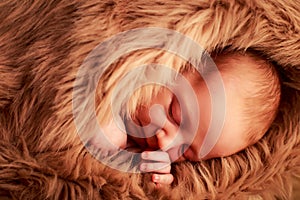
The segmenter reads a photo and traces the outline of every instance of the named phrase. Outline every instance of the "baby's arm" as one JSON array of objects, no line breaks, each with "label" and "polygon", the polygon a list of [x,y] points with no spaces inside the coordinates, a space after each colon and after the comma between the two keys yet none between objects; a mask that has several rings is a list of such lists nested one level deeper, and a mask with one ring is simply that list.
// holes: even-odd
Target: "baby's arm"
[{"label": "baby's arm", "polygon": [[166,184],[168,185],[172,183],[174,179],[173,175],[170,173],[171,169],[171,162],[168,153],[163,151],[146,151],[142,153],[142,158],[144,162],[140,165],[140,170],[144,172],[152,172],[156,173],[152,175],[152,181],[157,184],[158,187],[161,184],[165,185]]}]

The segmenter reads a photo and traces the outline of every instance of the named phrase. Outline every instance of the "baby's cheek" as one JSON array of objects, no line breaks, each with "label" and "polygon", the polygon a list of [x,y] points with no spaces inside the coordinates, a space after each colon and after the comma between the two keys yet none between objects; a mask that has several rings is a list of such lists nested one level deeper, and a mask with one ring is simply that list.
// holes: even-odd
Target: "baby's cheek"
[{"label": "baby's cheek", "polygon": [[119,127],[117,127],[115,123],[111,123],[111,124],[103,128],[104,134],[106,137],[109,143],[115,147],[116,149],[120,148],[124,148],[126,147],[127,137],[126,133],[119,129]]},{"label": "baby's cheek", "polygon": [[119,149],[120,148],[124,148],[126,147],[127,137],[126,133],[119,129],[114,123],[110,123],[110,124],[103,126],[101,126],[101,132],[100,132],[91,138],[90,143],[94,146],[98,147],[100,149],[104,150],[115,151]]},{"label": "baby's cheek", "polygon": [[126,135],[124,133],[120,133],[120,134],[114,137],[111,137],[110,140],[111,144],[115,146],[118,150],[118,148],[125,149],[126,145],[127,139]]}]

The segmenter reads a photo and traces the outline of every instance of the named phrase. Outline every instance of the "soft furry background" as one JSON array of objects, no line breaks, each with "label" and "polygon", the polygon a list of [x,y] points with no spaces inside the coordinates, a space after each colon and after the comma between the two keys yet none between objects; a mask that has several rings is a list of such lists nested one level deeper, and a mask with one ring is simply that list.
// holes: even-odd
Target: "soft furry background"
[{"label": "soft furry background", "polygon": [[[2,195],[17,199],[185,199],[245,199],[249,198],[278,199],[292,199],[293,177],[300,174],[300,116],[300,6],[300,2],[287,0],[219,1],[200,0],[184,1],[172,0],[160,1],[156,0],[150,1],[141,0],[129,1],[106,0],[102,1],[90,0],[74,0],[25,1],[9,0],[0,2],[0,171],[0,187]],[[172,188],[163,188],[156,190],[148,175],[126,174],[105,167],[91,156],[82,145],[74,127],[72,111],[72,92],[74,80],[77,70],[89,52],[103,40],[120,32],[134,28],[151,26],[170,28],[178,31],[194,39],[210,52],[221,50],[225,48],[233,51],[250,49],[261,53],[263,57],[273,62],[280,72],[282,83],[282,98],[277,118],[264,138],[255,145],[234,156],[197,163],[181,163],[172,168],[176,179]],[[134,55],[135,60],[143,60],[144,54]]]}]

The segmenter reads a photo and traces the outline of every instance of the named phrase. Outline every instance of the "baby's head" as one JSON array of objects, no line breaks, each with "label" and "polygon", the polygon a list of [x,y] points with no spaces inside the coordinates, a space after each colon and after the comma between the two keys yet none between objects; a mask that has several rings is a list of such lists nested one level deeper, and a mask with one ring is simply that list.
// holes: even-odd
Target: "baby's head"
[{"label": "baby's head", "polygon": [[208,155],[207,158],[223,156],[227,156],[237,152],[257,142],[266,132],[269,128],[275,117],[278,109],[280,98],[280,85],[279,78],[274,66],[270,63],[252,53],[235,53],[231,54],[222,54],[215,57],[214,60],[222,76],[224,83],[227,102],[226,109],[228,110],[226,116],[225,123],[222,134],[219,139],[216,145]]},{"label": "baby's head", "polygon": [[[253,54],[249,53],[244,54],[240,53],[228,53],[218,55],[213,57],[222,77],[224,84],[226,99],[226,111],[224,125],[219,138],[212,150],[204,157],[200,156],[200,151],[211,120],[211,100],[209,92],[205,82],[199,74],[194,71],[187,71],[183,73],[185,78],[189,81],[196,94],[200,113],[199,118],[199,125],[193,140],[179,160],[186,159],[194,161],[216,157],[228,156],[246,148],[260,139],[268,129],[275,117],[280,98],[280,85],[278,76],[273,66],[265,60]],[[169,148],[173,141],[178,131],[182,118],[189,117],[182,115],[180,107],[184,107],[184,105],[180,105],[175,96],[172,92],[166,89],[162,89],[162,91],[154,98],[149,106],[144,106],[135,113],[135,121],[140,125],[145,126],[150,123],[163,119],[162,115],[166,115],[164,126],[156,132],[154,136],[143,139],[131,137],[143,150],[150,150],[167,149],[172,159],[172,152],[179,152],[182,147],[187,145],[184,141],[179,145]],[[160,104],[165,113],[156,113],[150,120],[149,113],[149,108],[154,104]],[[185,92],[183,89],[181,94],[186,101],[182,104],[189,104],[189,97],[185,97]],[[190,133],[182,131],[179,133],[183,135],[182,139]],[[213,79],[215,75],[213,71],[209,76]],[[192,113],[192,110],[187,113]]]}]

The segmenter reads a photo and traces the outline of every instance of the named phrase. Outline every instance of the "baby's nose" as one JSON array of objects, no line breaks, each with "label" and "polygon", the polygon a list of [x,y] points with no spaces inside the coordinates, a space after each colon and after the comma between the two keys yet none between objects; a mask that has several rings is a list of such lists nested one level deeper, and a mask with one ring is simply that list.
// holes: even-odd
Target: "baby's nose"
[{"label": "baby's nose", "polygon": [[156,134],[158,146],[160,149],[164,150],[165,146],[166,148],[168,144],[168,142],[166,138],[166,134],[164,130],[162,129],[158,129],[160,130],[157,130]]},{"label": "baby's nose", "polygon": [[155,134],[156,134],[158,146],[161,150],[166,151],[170,148],[174,146],[179,145],[180,142],[177,137],[177,141],[176,139],[178,133],[178,127],[167,120],[164,127],[161,129],[157,130]]},{"label": "baby's nose", "polygon": [[[149,146],[153,147],[155,146],[165,151],[175,145],[175,140],[178,133],[179,128],[177,124],[173,122],[170,121],[163,106],[159,104],[156,104],[152,105],[149,111],[149,116],[152,122],[148,125],[143,127],[144,132],[146,137],[147,137],[147,142]],[[153,135],[157,137],[152,137]]]}]

